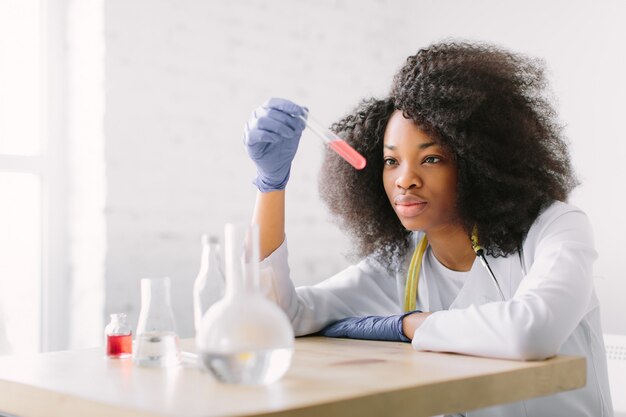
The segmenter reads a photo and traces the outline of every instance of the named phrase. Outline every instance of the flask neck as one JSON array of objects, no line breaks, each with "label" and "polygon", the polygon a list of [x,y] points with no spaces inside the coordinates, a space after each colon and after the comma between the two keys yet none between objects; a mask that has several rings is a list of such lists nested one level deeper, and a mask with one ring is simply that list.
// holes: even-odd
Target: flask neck
[{"label": "flask neck", "polygon": [[170,307],[171,304],[170,299],[170,288],[169,281],[162,281],[158,279],[152,279],[150,280],[142,280],[141,285],[141,294],[142,306],[154,307],[157,306],[163,306]]},{"label": "flask neck", "polygon": [[206,271],[210,267],[212,263],[215,263],[215,266],[219,266],[219,262],[221,262],[220,245],[218,241],[212,239],[210,240],[204,238],[203,235],[202,247],[201,260],[200,271]]},{"label": "flask neck", "polygon": [[204,258],[206,263],[207,263],[207,268],[213,261],[215,264],[215,266],[218,266],[220,261],[221,261],[220,249],[220,245],[217,243],[210,243],[206,249],[206,252],[203,257]]},{"label": "flask neck", "polygon": [[253,293],[260,292],[259,266],[258,227],[254,225],[250,227],[239,225],[228,224],[226,227],[226,287],[225,296],[231,296],[240,293]]},{"label": "flask neck", "polygon": [[258,263],[249,263],[244,265],[237,271],[230,270],[230,274],[227,269],[226,278],[225,295],[230,296],[243,293],[247,294],[260,293],[260,289],[258,271]]}]

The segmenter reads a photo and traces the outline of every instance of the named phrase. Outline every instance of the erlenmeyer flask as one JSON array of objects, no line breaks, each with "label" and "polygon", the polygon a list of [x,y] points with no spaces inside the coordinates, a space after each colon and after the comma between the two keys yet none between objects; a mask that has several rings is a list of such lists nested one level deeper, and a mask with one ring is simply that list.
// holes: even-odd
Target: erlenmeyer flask
[{"label": "erlenmeyer flask", "polygon": [[203,318],[196,341],[201,362],[219,381],[238,384],[268,384],[281,378],[289,368],[293,352],[294,336],[291,324],[282,309],[264,297],[260,289],[259,278],[259,258],[258,227],[227,224],[225,229],[226,269],[226,289],[224,298],[212,306]]},{"label": "erlenmeyer flask", "polygon": [[220,252],[220,245],[217,237],[204,234],[201,239],[202,245],[202,251],[200,269],[194,284],[193,291],[194,327],[197,335],[202,318],[209,308],[223,297],[225,286],[225,280],[222,265],[222,260]]},{"label": "erlenmeyer flask", "polygon": [[135,363],[142,366],[163,367],[176,365],[180,364],[180,349],[170,299],[170,281],[169,277],[161,278],[141,279],[141,308],[136,335],[136,345],[133,359]]}]

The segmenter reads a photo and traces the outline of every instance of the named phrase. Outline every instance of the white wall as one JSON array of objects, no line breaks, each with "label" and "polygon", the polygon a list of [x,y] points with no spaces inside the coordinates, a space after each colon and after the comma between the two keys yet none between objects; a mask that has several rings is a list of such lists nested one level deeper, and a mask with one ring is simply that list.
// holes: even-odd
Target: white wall
[{"label": "white wall", "polygon": [[[104,13],[104,0],[61,0],[68,6],[66,20],[68,39],[66,45],[67,65],[66,90],[68,107],[65,127],[67,147],[71,151],[66,155],[67,171],[63,173],[67,178],[67,221],[69,225],[67,232],[69,259],[67,266],[70,272],[71,282],[65,289],[59,282],[50,285],[63,297],[60,304],[66,305],[66,310],[61,310],[59,319],[67,315],[66,322],[51,321],[48,329],[50,333],[64,329],[69,334],[64,334],[70,347],[81,347],[101,344],[103,340],[105,289],[104,265],[106,261],[106,225],[104,215],[106,204],[106,164],[104,153],[107,139],[104,134],[105,95],[104,86],[105,70]],[[50,343],[52,349],[58,349],[62,341],[51,338]],[[56,250],[52,255],[59,256]]]},{"label": "white wall", "polygon": [[[625,178],[620,159],[624,153],[623,131],[617,124],[626,107],[618,98],[625,97],[623,31],[620,27],[626,14],[621,2],[581,2],[423,1],[237,0],[214,2],[187,0],[108,0],[105,4],[105,122],[107,193],[106,313],[127,312],[135,324],[139,308],[139,278],[168,275],[174,281],[173,300],[181,336],[192,335],[191,286],[199,265],[199,239],[202,232],[220,233],[225,221],[248,221],[256,192],[250,182],[255,172],[241,145],[242,127],[252,109],[271,96],[283,96],[308,106],[318,119],[330,123],[349,111],[363,97],[386,94],[393,74],[407,56],[441,37],[458,36],[499,43],[509,48],[545,58],[550,69],[562,120],[567,123],[576,166],[584,182],[573,200],[588,212],[595,226],[600,257],[596,270],[606,311],[605,324],[610,331],[626,333],[625,310],[618,297],[626,291],[616,239],[626,235],[626,226],[619,214],[625,200],[620,182]],[[288,235],[293,273],[298,283],[314,283],[346,266],[347,241],[330,221],[317,195],[317,176],[322,149],[315,138],[306,133],[295,162],[288,190]]]}]

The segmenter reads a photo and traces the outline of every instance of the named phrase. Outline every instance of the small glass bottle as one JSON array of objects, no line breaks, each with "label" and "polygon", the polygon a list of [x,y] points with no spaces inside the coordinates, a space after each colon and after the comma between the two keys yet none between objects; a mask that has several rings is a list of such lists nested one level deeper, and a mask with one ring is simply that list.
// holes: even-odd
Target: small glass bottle
[{"label": "small glass bottle", "polygon": [[221,299],[224,293],[225,281],[222,265],[219,240],[216,236],[209,236],[204,234],[201,241],[202,245],[202,250],[200,268],[199,272],[194,283],[193,290],[194,323],[196,334],[199,330],[202,318],[209,308],[216,302]]},{"label": "small glass bottle", "polygon": [[110,314],[111,322],[105,327],[106,349],[106,353],[109,358],[124,358],[132,356],[132,332],[126,321],[126,314],[120,313],[118,314]]}]

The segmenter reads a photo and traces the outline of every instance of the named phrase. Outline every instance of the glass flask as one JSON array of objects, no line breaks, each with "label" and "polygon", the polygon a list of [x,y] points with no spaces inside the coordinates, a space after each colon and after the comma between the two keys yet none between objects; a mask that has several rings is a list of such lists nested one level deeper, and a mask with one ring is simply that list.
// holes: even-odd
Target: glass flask
[{"label": "glass flask", "polygon": [[225,282],[220,251],[219,239],[215,236],[209,236],[205,234],[201,238],[202,245],[202,249],[200,269],[194,284],[193,291],[194,323],[196,334],[199,330],[202,318],[209,308],[216,302],[223,297],[225,286]]},{"label": "glass flask", "polygon": [[294,334],[289,320],[284,312],[277,305],[265,298],[261,291],[259,279],[259,252],[258,229],[256,225],[249,227],[241,225],[227,224],[225,230],[226,288],[224,297],[210,308],[203,318],[196,340],[201,365],[222,382],[237,384],[269,384],[281,378],[289,368],[293,352]]},{"label": "glass flask", "polygon": [[178,336],[176,330],[170,299],[170,277],[159,278],[141,279],[141,309],[136,334],[136,344],[133,359],[135,363],[141,366],[156,367],[174,366],[179,364],[181,356]]},{"label": "glass flask", "polygon": [[119,314],[111,314],[110,317],[111,321],[105,328],[106,350],[107,356],[111,358],[124,358],[132,356],[132,332],[126,321],[126,314],[121,313]]}]

